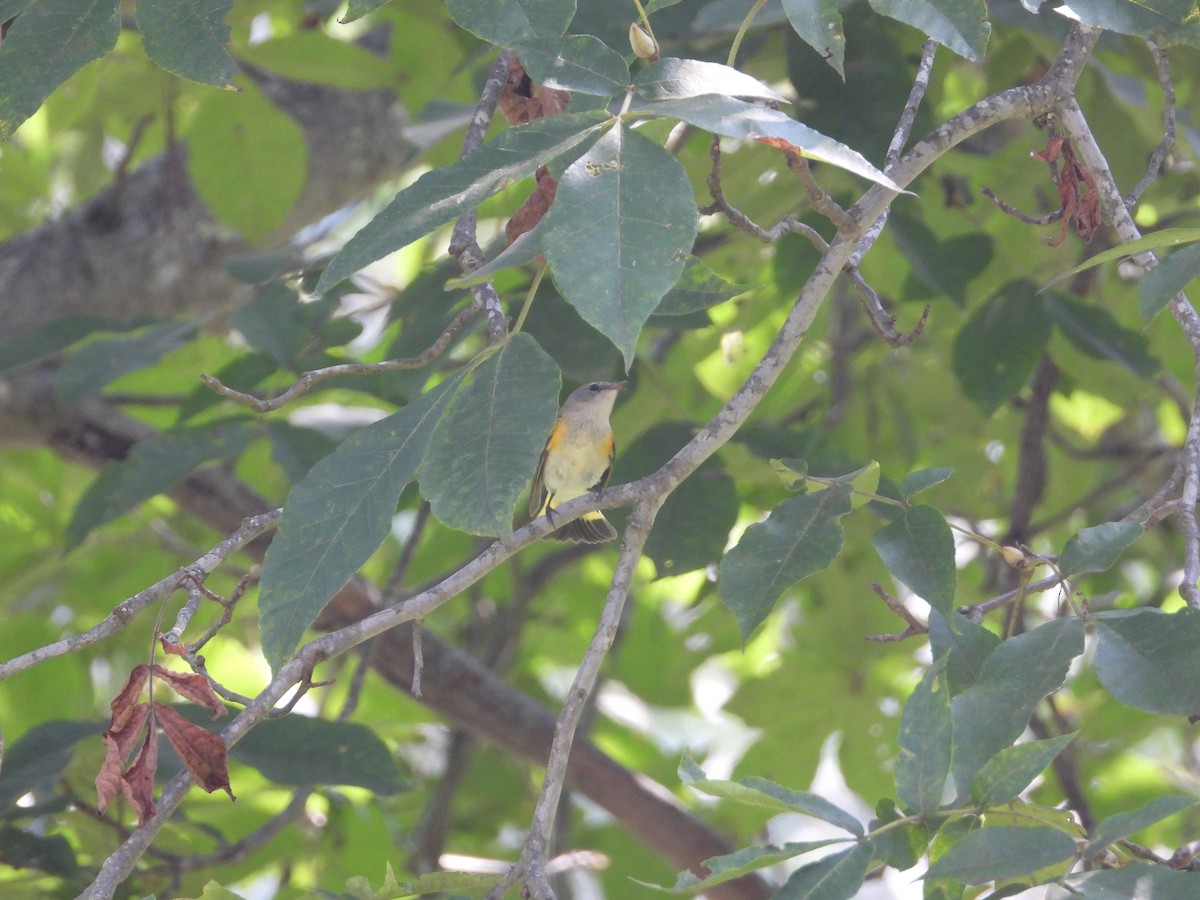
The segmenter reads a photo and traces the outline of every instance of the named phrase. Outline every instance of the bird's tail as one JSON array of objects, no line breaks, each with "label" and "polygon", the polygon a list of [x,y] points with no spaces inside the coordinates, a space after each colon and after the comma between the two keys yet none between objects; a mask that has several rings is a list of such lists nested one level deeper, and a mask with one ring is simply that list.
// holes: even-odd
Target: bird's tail
[{"label": "bird's tail", "polygon": [[600,544],[617,538],[617,532],[600,511],[592,511],[564,525],[549,535],[551,539],[576,543]]}]

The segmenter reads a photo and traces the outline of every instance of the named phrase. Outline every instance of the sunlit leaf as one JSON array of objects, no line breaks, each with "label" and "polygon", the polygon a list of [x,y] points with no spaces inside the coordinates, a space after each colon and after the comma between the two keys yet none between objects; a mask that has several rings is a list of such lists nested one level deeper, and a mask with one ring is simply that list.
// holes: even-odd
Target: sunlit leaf
[{"label": "sunlit leaf", "polygon": [[575,0],[449,0],[448,9],[457,24],[479,37],[499,46],[506,47],[531,39],[556,37],[562,34],[570,23],[575,11]]},{"label": "sunlit leaf", "polygon": [[783,0],[783,8],[795,32],[844,78],[845,38],[837,0]]},{"label": "sunlit leaf", "polygon": [[534,81],[550,88],[603,96],[620,96],[627,90],[630,82],[629,68],[622,56],[597,38],[589,35],[521,42],[513,47],[524,69]]},{"label": "sunlit leaf", "polygon": [[734,613],[744,638],[749,637],[772,611],[781,593],[796,581],[825,569],[841,551],[844,535],[839,520],[851,510],[851,486],[842,484],[824,491],[788,498],[775,507],[767,519],[748,528],[737,545],[727,552],[720,565],[718,584],[722,598]]},{"label": "sunlit leaf", "polygon": [[780,101],[785,99],[760,81],[733,68],[716,63],[692,59],[664,58],[645,65],[636,75],[633,86],[638,95],[649,100],[674,100],[711,95]]}]

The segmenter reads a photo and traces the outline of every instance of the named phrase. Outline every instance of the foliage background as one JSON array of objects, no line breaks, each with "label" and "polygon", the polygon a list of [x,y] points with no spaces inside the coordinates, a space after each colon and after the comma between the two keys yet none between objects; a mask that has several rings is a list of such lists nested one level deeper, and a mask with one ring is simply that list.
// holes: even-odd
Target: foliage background
[{"label": "foliage background", "polygon": [[[446,290],[448,227],[418,239],[315,300],[300,297],[343,243],[419,175],[454,163],[495,49],[454,22],[470,13],[429,0],[381,5],[350,24],[334,3],[239,0],[221,17],[167,27],[164,60],[206,31],[234,62],[200,73],[237,84],[238,94],[171,74],[148,58],[150,2],[118,15],[115,47],[64,80],[18,56],[19,27],[37,14],[80,15],[83,4],[42,0],[0,5],[13,22],[0,53],[0,120],[15,131],[0,155],[0,283],[6,306],[0,483],[0,660],[90,629],[116,606],[206,552],[249,514],[281,505],[312,465],[361,424],[409,404],[488,345],[486,318],[479,318],[428,368],[338,377],[281,411],[256,416],[197,384],[202,372],[266,396],[320,365],[411,356],[429,345],[471,296]],[[882,798],[901,799],[901,712],[935,656],[927,639],[866,642],[905,625],[870,588],[878,582],[926,622],[929,607],[871,544],[896,513],[876,501],[843,518],[844,546],[826,569],[785,589],[763,626],[746,635],[716,587],[716,565],[749,527],[793,495],[771,460],[805,460],[809,474],[836,476],[877,460],[880,493],[891,497],[909,472],[948,466],[954,473],[919,496],[952,523],[996,542],[1054,558],[1080,530],[1131,516],[1148,527],[1112,566],[1081,565],[1075,601],[1092,613],[1148,607],[1174,613],[1197,548],[1177,505],[1139,509],[1197,449],[1188,438],[1196,379],[1193,348],[1167,311],[1143,318],[1128,267],[1107,262],[1038,293],[1047,282],[1123,237],[1105,227],[1089,243],[1020,221],[981,196],[983,187],[1030,214],[1059,208],[1038,122],[1010,120],[970,138],[910,184],[859,271],[915,341],[898,347],[878,338],[849,279],[837,280],[794,358],[745,426],[671,498],[649,536],[586,736],[620,766],[662,784],[734,847],[845,835],[816,818],[709,800],[681,783],[680,757],[688,751],[711,779],[756,775],[840,804],[866,824]],[[542,775],[520,714],[485,731],[443,695],[476,690],[429,665],[421,704],[350,652],[325,664],[297,711],[333,722],[347,705],[368,734],[320,728],[299,738],[265,722],[233,752],[235,802],[191,791],[126,889],[196,897],[210,878],[234,889],[293,895],[435,866],[442,853],[512,861],[532,815]],[[916,138],[991,92],[1037,82],[1070,34],[1065,10],[1104,30],[1074,92],[1122,190],[1137,184],[1163,134],[1164,94],[1135,4],[1055,10],[993,4],[990,36],[958,32],[977,10],[945,2],[921,32],[902,3],[846,6],[844,79],[788,26],[783,6],[768,3],[742,41],[737,67],[791,96],[793,116],[881,165],[929,33],[943,43],[912,132]],[[16,673],[0,689],[6,896],[74,895],[91,882],[132,823],[125,809],[95,814],[92,790],[109,702],[153,642],[150,611],[116,635]],[[706,310],[648,320],[613,421],[620,448],[613,484],[650,474],[717,413],[765,355],[821,255],[799,232],[766,244],[706,214],[694,251],[714,271],[749,290]],[[1184,716],[1200,709],[1187,615],[1166,626],[1185,643],[1163,649],[1138,701],[1113,699],[1114,682],[1135,674],[1096,663],[1096,620],[1063,688],[1035,707],[1028,737],[1078,736],[1020,799],[1018,809],[1067,831],[1064,808],[1093,835],[1096,822],[1198,789],[1193,729]],[[425,620],[425,632],[486,661],[514,690],[556,711],[587,648],[618,558],[614,546],[587,553],[541,542],[514,556]],[[1164,5],[1179,140],[1133,212],[1142,231],[1196,226],[1196,19]],[[392,601],[459,567],[488,543],[431,519],[411,484],[360,578]],[[638,805],[615,820],[575,792],[560,845],[604,853],[608,866],[573,876],[614,896],[649,896],[683,867],[637,835]],[[721,186],[732,203],[766,227],[788,214],[832,239],[778,150],[750,141],[725,143]],[[622,355],[544,281],[524,327],[561,369],[564,386],[622,374]],[[750,3],[683,3],[651,13],[668,55],[723,62]],[[270,679],[252,591],[204,654],[208,671],[228,690],[253,698]],[[952,606],[980,603],[1015,588],[1023,576],[989,546],[955,533]],[[1128,863],[1147,847],[1187,878],[1197,814],[1182,802],[1105,860]],[[709,135],[656,119],[637,132],[672,149],[702,205],[710,166]],[[989,613],[983,625],[1007,638],[1074,615],[1058,587]],[[533,184],[525,178],[479,204],[478,241],[492,255]],[[634,10],[581,2],[570,27],[623,52]],[[932,816],[904,832],[936,860],[963,834]],[[848,208],[868,183],[834,166],[814,167],[823,188]],[[287,824],[263,846],[226,862],[219,854],[288,808]],[[893,867],[860,895],[900,896],[914,876],[875,845]],[[532,272],[503,270],[494,285],[515,318]],[[227,597],[255,554],[216,570],[205,585]],[[929,881],[926,896],[983,895],[988,889]],[[130,446],[158,432],[177,440],[140,459]],[[908,558],[944,564],[945,551],[918,543]],[[319,769],[352,745],[363,752],[341,770]],[[568,246],[582,257],[598,252],[582,232]],[[1060,868],[1019,874],[1024,883],[1065,874]],[[343,608],[318,626],[346,625]],[[570,113],[598,103],[577,95]]]}]

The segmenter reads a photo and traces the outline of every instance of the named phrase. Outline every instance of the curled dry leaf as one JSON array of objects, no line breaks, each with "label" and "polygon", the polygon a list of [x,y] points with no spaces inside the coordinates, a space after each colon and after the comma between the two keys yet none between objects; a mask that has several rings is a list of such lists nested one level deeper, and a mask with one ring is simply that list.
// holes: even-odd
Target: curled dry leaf
[{"label": "curled dry leaf", "polygon": [[505,225],[505,232],[509,245],[523,234],[533,229],[547,212],[555,197],[557,188],[557,181],[549,172],[546,166],[541,166],[536,173],[536,188]]},{"label": "curled dry leaf", "polygon": [[229,781],[227,749],[220,737],[186,720],[169,706],[155,701],[153,705],[158,722],[171,745],[197,784],[208,792],[223,788],[235,800]]},{"label": "curled dry leaf", "polygon": [[1031,152],[1031,157],[1051,165],[1061,158],[1062,166],[1057,186],[1063,212],[1058,238],[1050,243],[1057,250],[1065,241],[1069,221],[1074,223],[1076,231],[1085,242],[1089,242],[1102,222],[1098,195],[1093,175],[1076,159],[1071,142],[1060,136],[1053,136],[1041,152]]},{"label": "curled dry leaf", "polygon": [[124,712],[120,726],[114,723],[103,736],[105,757],[95,781],[98,798],[98,808],[103,812],[111,801],[124,791],[124,777],[123,773],[125,762],[135,745],[149,714],[149,704],[138,703]]},{"label": "curled dry leaf", "polygon": [[154,794],[154,782],[157,766],[157,740],[154,728],[148,728],[145,739],[133,763],[123,777],[121,782],[123,791],[130,801],[138,815],[138,826],[143,827],[153,816],[156,810],[153,798]]},{"label": "curled dry leaf", "polygon": [[499,108],[510,125],[519,125],[562,112],[570,101],[571,94],[566,91],[547,88],[532,81],[514,53],[510,58],[508,79],[498,101]]},{"label": "curled dry leaf", "polygon": [[208,709],[213,713],[213,719],[223,716],[227,711],[223,703],[213,690],[207,678],[200,674],[175,672],[155,664],[154,672],[171,686],[179,695]]}]

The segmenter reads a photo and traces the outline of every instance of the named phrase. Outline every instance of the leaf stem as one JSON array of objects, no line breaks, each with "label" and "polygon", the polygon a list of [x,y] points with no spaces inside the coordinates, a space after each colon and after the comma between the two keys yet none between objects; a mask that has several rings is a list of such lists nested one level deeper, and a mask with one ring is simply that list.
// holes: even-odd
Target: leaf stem
[{"label": "leaf stem", "polygon": [[733,40],[728,57],[727,63],[730,67],[734,66],[739,49],[745,34],[755,18],[765,4],[767,0],[758,0],[750,10],[742,22]]},{"label": "leaf stem", "polygon": [[520,333],[542,279],[547,269],[547,263],[543,262],[535,274],[528,291],[523,305],[516,322],[512,329],[510,337]]}]

